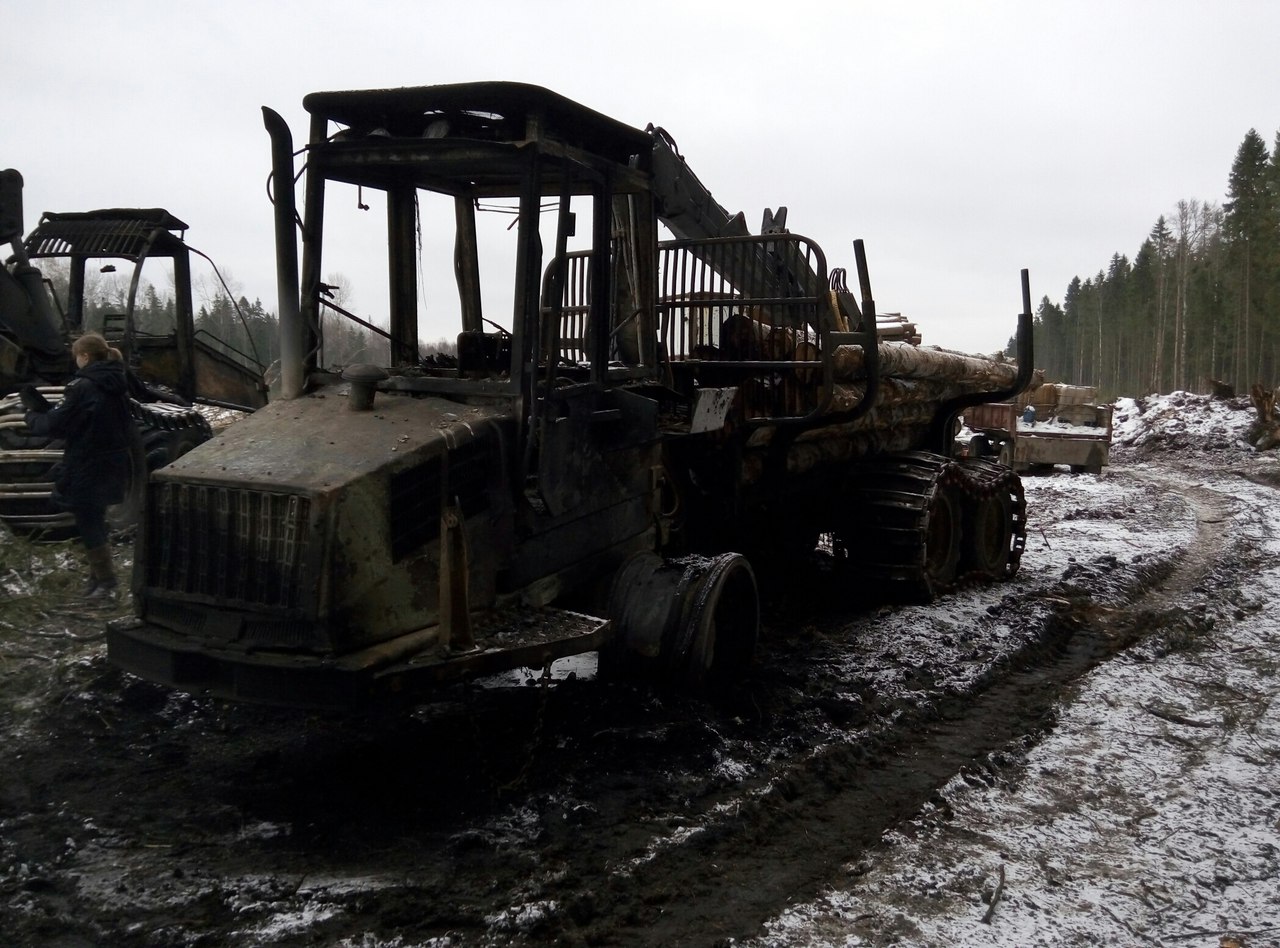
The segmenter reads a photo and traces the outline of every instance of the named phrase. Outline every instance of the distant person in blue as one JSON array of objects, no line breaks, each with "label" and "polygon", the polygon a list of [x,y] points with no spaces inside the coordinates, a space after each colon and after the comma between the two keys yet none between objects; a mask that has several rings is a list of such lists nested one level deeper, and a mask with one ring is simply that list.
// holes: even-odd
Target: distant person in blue
[{"label": "distant person in blue", "polygon": [[52,500],[72,513],[89,561],[90,577],[85,596],[95,599],[113,599],[118,585],[111,558],[106,521],[106,508],[123,500],[129,479],[132,429],[126,368],[120,352],[110,346],[100,334],[89,332],[76,339],[71,351],[79,371],[67,386],[62,400],[55,408],[30,384],[19,392],[26,411],[24,420],[31,432],[65,441],[64,457],[56,472]]},{"label": "distant person in blue", "polygon": [[1033,405],[1028,404],[1024,410],[1022,417],[1022,421],[1029,426],[1034,426],[1036,421],[1036,411]]}]

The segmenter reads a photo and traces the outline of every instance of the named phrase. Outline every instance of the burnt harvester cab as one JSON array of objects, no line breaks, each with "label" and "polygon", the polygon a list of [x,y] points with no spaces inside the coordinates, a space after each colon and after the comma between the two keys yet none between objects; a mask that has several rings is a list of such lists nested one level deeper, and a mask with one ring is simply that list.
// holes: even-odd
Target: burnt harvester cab
[{"label": "burnt harvester cab", "polygon": [[[311,94],[302,219],[295,212],[293,143],[281,117],[263,109],[272,138],[281,322],[280,398],[151,477],[146,526],[139,534],[134,581],[137,616],[108,629],[111,660],[151,680],[248,700],[331,706],[599,649],[602,671],[692,687],[736,671],[750,658],[759,624],[755,568],[808,549],[825,533],[860,573],[916,598],[943,590],[962,574],[1000,579],[1016,570],[1024,532],[1018,478],[993,463],[950,458],[954,415],[966,404],[1003,398],[1025,385],[1024,373],[979,359],[943,378],[882,378],[874,309],[859,244],[860,307],[814,242],[786,231],[782,210],[756,235],[712,200],[661,129],[636,130],[539,87],[508,83]],[[374,225],[386,287],[386,360],[326,369],[324,328],[346,313],[325,275],[347,270],[371,242],[343,241],[339,221],[367,228],[369,210],[386,212]],[[454,327],[457,359],[421,355],[419,340],[444,311]],[[1026,274],[1019,330],[1030,356]]]}]

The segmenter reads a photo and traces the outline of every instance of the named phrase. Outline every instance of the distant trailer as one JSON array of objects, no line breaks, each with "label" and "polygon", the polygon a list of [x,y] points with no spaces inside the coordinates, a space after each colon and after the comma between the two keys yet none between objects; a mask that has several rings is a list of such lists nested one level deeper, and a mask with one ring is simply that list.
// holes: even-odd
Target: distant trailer
[{"label": "distant trailer", "polygon": [[970,444],[970,454],[995,456],[1018,472],[1068,464],[1073,472],[1097,474],[1109,463],[1109,450],[1112,438],[1112,406],[1088,404],[1059,405],[1050,417],[1039,416],[1033,421],[1022,419],[1026,406],[1006,402],[979,405],[966,408],[963,416],[966,426],[976,433]]}]

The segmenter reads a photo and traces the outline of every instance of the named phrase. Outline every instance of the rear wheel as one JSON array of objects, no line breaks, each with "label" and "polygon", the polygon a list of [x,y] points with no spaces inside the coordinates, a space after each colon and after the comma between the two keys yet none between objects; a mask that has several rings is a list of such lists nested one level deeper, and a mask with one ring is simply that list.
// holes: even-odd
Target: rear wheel
[{"label": "rear wheel", "polygon": [[924,452],[909,452],[858,464],[849,482],[847,508],[834,538],[846,554],[847,563],[870,591],[881,597],[902,601],[928,601],[954,584],[960,559],[961,501],[947,473],[952,463],[942,456]]},{"label": "rear wheel", "polygon": [[953,473],[962,497],[962,550],[960,572],[967,579],[989,580],[1006,578],[1016,573],[1025,543],[1025,500],[1020,478],[1008,468],[989,459],[971,459],[962,462]]},{"label": "rear wheel", "polygon": [[963,519],[963,541],[961,564],[961,571],[966,574],[977,573],[990,577],[1002,575],[1010,557],[1010,542],[1013,528],[1008,498],[996,495],[975,498],[966,508]]},{"label": "rear wheel", "polygon": [[961,528],[958,500],[949,485],[937,484],[929,501],[925,545],[925,572],[931,587],[942,590],[955,582],[960,556],[960,544]]}]

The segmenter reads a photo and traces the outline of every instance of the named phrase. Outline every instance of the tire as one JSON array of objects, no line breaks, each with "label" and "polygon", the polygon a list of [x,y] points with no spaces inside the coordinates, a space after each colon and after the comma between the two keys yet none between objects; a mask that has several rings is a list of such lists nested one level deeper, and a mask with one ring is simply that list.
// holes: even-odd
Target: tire
[{"label": "tire", "polygon": [[175,431],[152,430],[142,437],[147,471],[153,471],[163,467],[181,457],[207,439],[198,430],[184,429]]},{"label": "tire", "polygon": [[927,602],[949,589],[957,578],[961,548],[960,498],[950,481],[951,460],[928,452],[905,452],[856,463],[846,494],[846,509],[834,538],[847,553],[847,563],[856,581],[870,594],[878,598],[900,602]]},{"label": "tire", "polygon": [[696,692],[731,682],[741,676],[751,665],[758,634],[760,613],[756,580],[747,559],[739,554],[729,553],[714,558],[689,598],[689,605],[676,655],[678,684],[685,690]]},{"label": "tire", "polygon": [[960,560],[962,528],[958,498],[948,485],[938,484],[930,499],[925,534],[924,569],[930,588],[936,591],[944,590],[955,583]]},{"label": "tire", "polygon": [[1025,499],[1020,478],[1007,468],[990,459],[967,459],[954,471],[962,503],[961,575],[963,580],[994,581],[1006,579],[1016,573],[1025,544]]},{"label": "tire", "polygon": [[694,693],[732,681],[751,664],[758,633],[760,612],[755,576],[746,558],[734,552],[711,557],[694,556],[668,561],[648,552],[632,557],[617,571],[610,595],[609,615],[614,627],[614,637],[600,652],[600,674],[606,678],[640,681],[649,685]]},{"label": "tire", "polygon": [[995,494],[976,498],[966,505],[962,519],[963,540],[960,571],[966,575],[975,574],[985,579],[1003,576],[1009,561],[1013,531],[1011,507],[1007,495]]},{"label": "tire", "polygon": [[171,463],[211,437],[213,432],[206,418],[195,409],[174,406],[164,403],[145,403],[132,402],[133,416],[139,425],[147,471],[154,471]]}]

